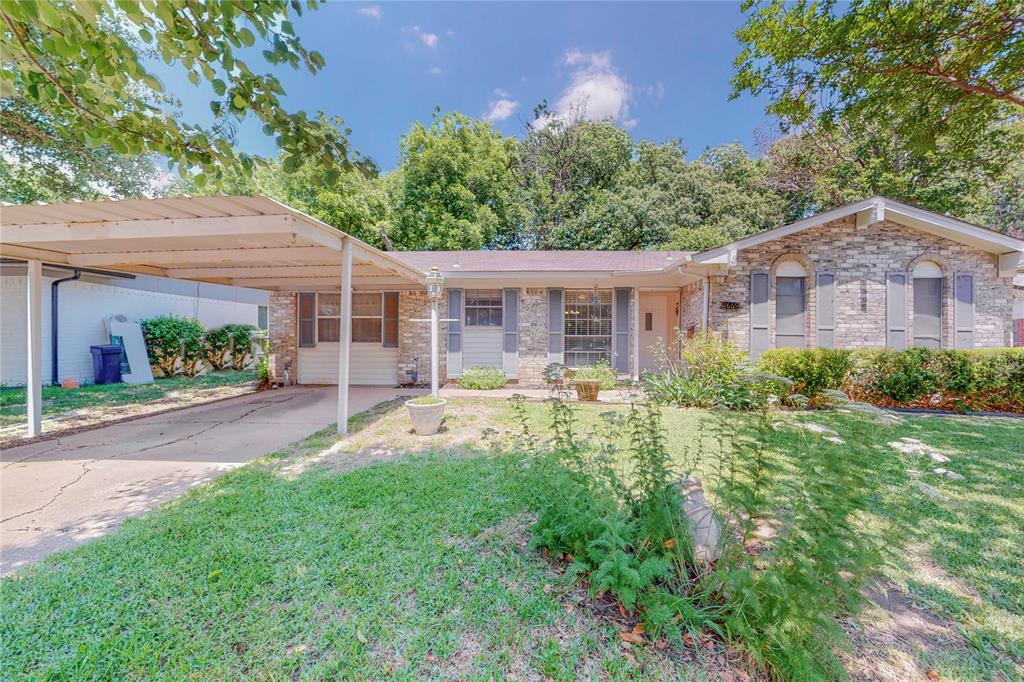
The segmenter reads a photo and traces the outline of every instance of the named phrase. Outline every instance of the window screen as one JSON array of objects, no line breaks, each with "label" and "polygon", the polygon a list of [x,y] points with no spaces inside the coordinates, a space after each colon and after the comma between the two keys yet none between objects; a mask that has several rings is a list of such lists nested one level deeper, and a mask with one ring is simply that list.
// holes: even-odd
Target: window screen
[{"label": "window screen", "polygon": [[465,315],[465,326],[470,327],[502,327],[502,294],[501,290],[466,290],[464,307]]},{"label": "window screen", "polygon": [[317,297],[317,337],[318,343],[331,342],[338,342],[340,338],[340,294],[321,293]]},{"label": "window screen", "polygon": [[399,318],[399,292],[387,292],[383,294],[384,310],[384,316],[383,320],[384,330],[383,346],[390,348],[398,348]]},{"label": "window screen", "polygon": [[300,293],[298,296],[298,343],[299,347],[314,347],[316,344],[316,293]]},{"label": "window screen", "polygon": [[359,293],[352,296],[352,342],[363,343],[378,343],[382,342],[383,314],[382,293]]},{"label": "window screen", "polygon": [[592,366],[604,359],[610,366],[612,359],[612,290],[566,290],[564,294],[565,302],[564,342],[565,346],[565,365],[572,368]]},{"label": "window screen", "polygon": [[924,348],[939,348],[941,344],[941,300],[942,278],[938,277],[913,278],[913,346]]},{"label": "window screen", "polygon": [[805,347],[805,277],[776,277],[776,347]]}]

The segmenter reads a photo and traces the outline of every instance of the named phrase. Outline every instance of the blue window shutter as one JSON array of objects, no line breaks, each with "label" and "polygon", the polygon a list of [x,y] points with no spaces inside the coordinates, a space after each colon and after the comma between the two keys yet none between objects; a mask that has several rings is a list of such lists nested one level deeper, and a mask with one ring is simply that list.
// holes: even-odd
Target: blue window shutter
[{"label": "blue window shutter", "polygon": [[955,306],[954,312],[955,334],[955,347],[959,349],[973,349],[975,342],[975,280],[973,274],[963,273],[955,273],[954,284]]},{"label": "blue window shutter", "polygon": [[383,347],[388,348],[398,348],[399,344],[399,292],[384,292],[383,297]]},{"label": "blue window shutter", "polygon": [[817,275],[816,306],[817,325],[816,346],[822,348],[835,348],[835,296],[836,282],[834,273],[821,273]]},{"label": "blue window shutter", "polygon": [[751,358],[755,359],[762,353],[770,348],[770,275],[766,272],[752,272],[750,283],[750,330],[749,353]]},{"label": "blue window shutter", "polygon": [[463,290],[459,288],[448,288],[447,293],[447,318],[452,319],[447,324],[447,376],[456,377],[461,374],[462,366],[462,330],[463,308]]},{"label": "blue window shutter", "polygon": [[549,288],[548,293],[548,363],[564,364],[564,290],[560,288]]},{"label": "blue window shutter", "polygon": [[614,309],[613,320],[614,324],[613,357],[613,365],[616,372],[626,374],[630,373],[629,360],[629,339],[630,321],[629,308],[631,289],[627,288],[615,288],[614,293]]},{"label": "blue window shutter", "polygon": [[505,288],[503,292],[503,351],[502,355],[503,361],[503,370],[507,377],[512,378],[517,377],[518,363],[518,296],[519,290],[515,288]]},{"label": "blue window shutter", "polygon": [[893,272],[886,275],[886,347],[891,349],[902,350],[907,348],[907,312],[906,295],[907,274],[900,272]]}]

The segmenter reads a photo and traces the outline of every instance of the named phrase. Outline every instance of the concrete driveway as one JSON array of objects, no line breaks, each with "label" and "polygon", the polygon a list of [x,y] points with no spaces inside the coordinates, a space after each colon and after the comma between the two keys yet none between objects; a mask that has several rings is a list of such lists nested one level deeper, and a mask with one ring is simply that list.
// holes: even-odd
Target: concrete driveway
[{"label": "concrete driveway", "polygon": [[[181,495],[190,488],[260,456],[274,452],[331,424],[336,418],[336,387],[289,387],[126,422],[32,444],[6,449],[0,455],[0,574],[6,574],[58,550],[70,547],[114,530],[125,519]],[[353,414],[403,393],[397,388],[351,387],[349,408]]]}]

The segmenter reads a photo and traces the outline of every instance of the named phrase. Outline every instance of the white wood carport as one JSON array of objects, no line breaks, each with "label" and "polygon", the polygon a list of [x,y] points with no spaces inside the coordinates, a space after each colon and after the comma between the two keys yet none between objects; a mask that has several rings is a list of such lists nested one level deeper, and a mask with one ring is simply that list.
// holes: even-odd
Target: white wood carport
[{"label": "white wood carport", "polygon": [[353,288],[371,290],[425,288],[426,274],[363,242],[301,212],[264,196],[208,196],[49,204],[7,205],[0,207],[0,255],[28,262],[28,364],[27,399],[29,436],[41,433],[41,336],[42,264],[97,268],[277,291],[339,291],[341,295],[341,341],[339,345],[338,432],[346,433],[348,420],[349,354],[351,339],[351,296]]}]

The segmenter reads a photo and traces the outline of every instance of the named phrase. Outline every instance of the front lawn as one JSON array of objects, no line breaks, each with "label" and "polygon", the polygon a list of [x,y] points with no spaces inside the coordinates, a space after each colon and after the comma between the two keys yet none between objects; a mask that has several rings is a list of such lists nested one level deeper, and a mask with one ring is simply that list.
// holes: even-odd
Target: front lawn
[{"label": "front lawn", "polygon": [[[84,409],[99,414],[111,408],[144,404],[176,397],[180,394],[202,392],[210,393],[224,387],[232,387],[255,382],[255,370],[235,371],[214,372],[194,377],[177,376],[168,378],[158,378],[151,384],[120,384],[86,385],[73,389],[65,389],[58,386],[44,386],[43,391],[43,417],[52,417]],[[26,393],[24,387],[2,387],[0,391],[0,428],[24,423],[26,412]]]},{"label": "front lawn", "polygon": [[[273,679],[474,678],[743,679],[743,657],[714,643],[683,647],[624,642],[630,622],[561,573],[561,565],[526,549],[538,488],[520,453],[486,444],[482,433],[514,429],[513,414],[505,401],[451,401],[445,430],[432,440],[411,436],[402,406],[357,416],[357,432],[337,447],[329,430],[197,489],[180,500],[126,523],[120,531],[45,561],[0,584],[2,679],[223,678]],[[854,677],[904,680],[934,669],[942,680],[1015,679],[1024,675],[1024,552],[1019,535],[1024,523],[1024,422],[962,417],[907,417],[899,423],[879,423],[867,416],[826,413],[781,414],[768,446],[783,464],[795,447],[841,447],[878,473],[877,515],[899,515],[913,532],[897,539],[884,584],[874,592],[880,605],[843,624],[855,646],[843,658]],[[928,473],[923,478],[943,499],[912,493],[886,476],[901,463],[888,443],[904,437],[916,438],[951,457],[944,466],[966,477],[959,481]],[[740,438],[753,426],[753,416],[666,409],[663,421],[671,452],[727,426],[730,438]],[[812,421],[841,433],[845,444],[816,443],[798,426]],[[548,407],[532,402],[526,411],[535,432],[544,432]],[[603,406],[580,406],[581,431],[597,426]]]}]

